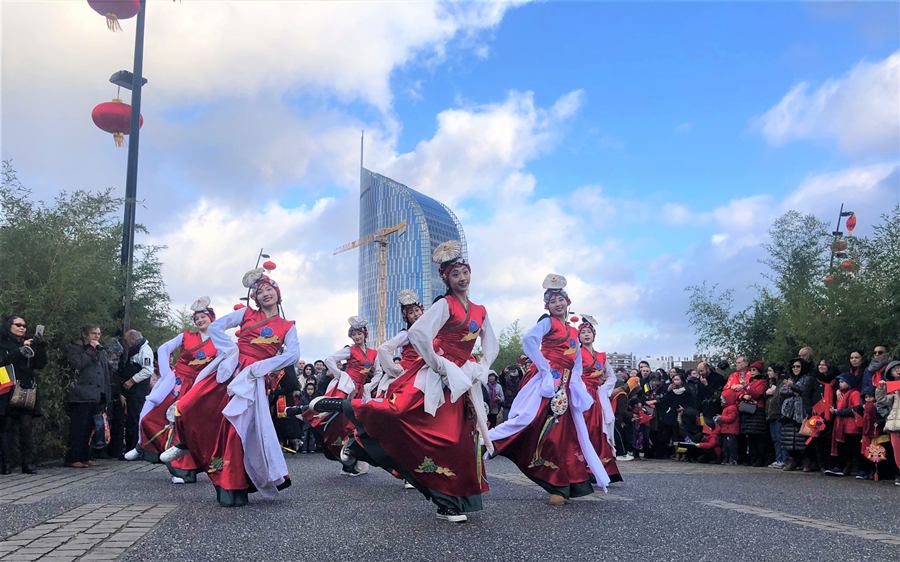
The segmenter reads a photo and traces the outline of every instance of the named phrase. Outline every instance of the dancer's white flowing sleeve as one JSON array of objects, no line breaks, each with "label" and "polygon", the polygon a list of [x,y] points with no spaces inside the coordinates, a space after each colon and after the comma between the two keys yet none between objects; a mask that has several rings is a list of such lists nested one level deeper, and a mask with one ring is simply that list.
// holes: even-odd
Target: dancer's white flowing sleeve
[{"label": "dancer's white flowing sleeve", "polygon": [[606,379],[598,390],[599,404],[601,408],[603,420],[603,432],[608,442],[615,452],[614,425],[614,414],[610,400],[610,396],[615,386],[616,378],[611,366],[607,360],[605,367],[605,375]]},{"label": "dancer's white flowing sleeve", "polygon": [[351,348],[347,346],[335,352],[325,360],[326,366],[335,378],[329,385],[328,390],[330,391],[335,385],[340,390],[346,394],[349,399],[355,398],[354,393],[356,387],[355,383],[346,371],[342,371],[339,367],[339,362],[351,359]]},{"label": "dancer's white flowing sleeve", "polygon": [[409,341],[423,359],[428,367],[440,374],[444,374],[442,359],[438,356],[433,347],[433,341],[442,327],[446,324],[450,317],[449,306],[446,299],[440,299],[429,308],[408,330],[408,337]]},{"label": "dancer's white flowing sleeve", "polygon": [[523,351],[532,362],[538,371],[539,387],[539,392],[542,397],[547,398],[553,396],[555,389],[549,363],[543,355],[541,351],[541,342],[544,336],[549,333],[552,327],[552,323],[549,317],[543,318],[524,335],[522,339]]},{"label": "dancer's white flowing sleeve", "polygon": [[404,329],[393,338],[387,341],[378,348],[378,357],[381,368],[385,374],[395,378],[403,373],[403,369],[399,364],[395,364],[393,360],[395,351],[409,342],[408,332]]},{"label": "dancer's white flowing sleeve", "polygon": [[326,368],[330,371],[333,377],[337,379],[344,373],[339,366],[339,362],[347,360],[351,357],[351,351],[349,346],[345,346],[325,359]]},{"label": "dancer's white flowing sleeve", "polygon": [[499,353],[499,344],[487,314],[486,314],[481,327],[480,334],[482,353],[482,359],[477,363],[469,362],[462,367],[463,372],[467,372],[473,368],[478,372],[472,375],[474,380],[468,392],[475,410],[477,427],[482,440],[486,447],[488,456],[494,454],[494,448],[487,423],[487,408],[485,407],[482,386],[487,384],[489,370],[491,365]]},{"label": "dancer's white flowing sleeve", "polygon": [[140,420],[155,407],[159,405],[174,388],[175,384],[175,375],[170,366],[170,358],[175,349],[181,346],[183,341],[183,333],[179,333],[176,337],[166,342],[160,346],[157,352],[158,363],[160,374],[160,378],[149,393],[141,410],[140,416]]},{"label": "dancer's white flowing sleeve", "polygon": [[487,384],[487,375],[491,365],[499,354],[499,344],[495,333],[492,328],[488,315],[486,315],[482,325],[480,336],[483,356],[480,362],[483,368],[484,376],[483,384]]},{"label": "dancer's white flowing sleeve", "polygon": [[200,381],[213,373],[217,373],[217,382],[224,383],[234,374],[238,364],[238,347],[234,339],[225,332],[227,330],[241,325],[246,309],[242,308],[216,320],[209,328],[209,334],[217,351],[216,358],[205,367],[195,380]]},{"label": "dancer's white flowing sleeve", "polygon": [[299,361],[300,352],[296,329],[293,325],[285,336],[283,353],[252,364],[240,371],[228,387],[228,392],[232,397],[222,414],[231,422],[241,439],[244,452],[244,467],[251,480],[263,497],[270,498],[277,496],[277,486],[283,483],[288,472],[277,434],[274,427],[266,398],[266,374],[278,371]]},{"label": "dancer's white flowing sleeve", "polygon": [[395,364],[393,359],[395,351],[408,343],[408,332],[404,329],[394,337],[381,345],[377,351],[377,361],[380,372],[376,372],[376,376],[365,386],[367,394],[379,397],[385,393],[389,384],[403,373],[403,369],[399,364]]}]

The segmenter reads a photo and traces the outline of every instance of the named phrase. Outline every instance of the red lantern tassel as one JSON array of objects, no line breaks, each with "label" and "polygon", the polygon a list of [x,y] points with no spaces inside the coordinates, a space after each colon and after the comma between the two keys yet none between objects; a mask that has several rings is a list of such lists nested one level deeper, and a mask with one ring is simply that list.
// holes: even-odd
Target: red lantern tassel
[{"label": "red lantern tassel", "polygon": [[111,13],[107,13],[106,17],[108,29],[113,32],[121,32],[122,29],[119,23],[116,15]]},{"label": "red lantern tassel", "polygon": [[114,133],[113,135],[116,146],[120,148],[126,146],[123,133]]}]

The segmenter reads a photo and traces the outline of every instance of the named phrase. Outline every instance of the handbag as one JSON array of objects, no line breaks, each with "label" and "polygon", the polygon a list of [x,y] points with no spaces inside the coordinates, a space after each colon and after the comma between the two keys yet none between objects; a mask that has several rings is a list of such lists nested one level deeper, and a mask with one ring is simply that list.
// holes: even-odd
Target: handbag
[{"label": "handbag", "polygon": [[803,421],[799,430],[798,434],[802,436],[811,437],[813,436],[812,432],[812,428],[808,424],[809,417],[807,416]]},{"label": "handbag", "polygon": [[757,405],[754,403],[745,402],[741,402],[738,407],[738,411],[741,413],[751,414],[755,414],[757,410]]},{"label": "handbag", "polygon": [[12,392],[10,399],[9,406],[25,410],[30,410],[34,409],[36,400],[36,387],[30,388],[23,388],[21,384],[16,384]]}]

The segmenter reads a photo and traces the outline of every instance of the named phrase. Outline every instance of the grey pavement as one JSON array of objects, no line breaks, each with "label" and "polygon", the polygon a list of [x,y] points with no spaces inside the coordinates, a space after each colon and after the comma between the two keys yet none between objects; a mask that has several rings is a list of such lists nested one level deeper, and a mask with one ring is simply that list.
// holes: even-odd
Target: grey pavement
[{"label": "grey pavement", "polygon": [[103,560],[184,562],[297,560],[311,558],[407,561],[584,559],[718,561],[770,560],[811,561],[900,561],[900,487],[890,482],[874,482],[771,470],[651,461],[621,463],[625,481],[562,507],[549,507],[546,493],[528,481],[506,459],[494,459],[487,464],[491,490],[485,497],[485,510],[471,515],[468,524],[437,522],[434,508],[416,492],[403,490],[402,482],[377,469],[362,477],[341,476],[337,465],[318,455],[287,456],[294,485],[270,501],[251,494],[250,506],[228,510],[217,506],[213,487],[205,476],[195,485],[172,485],[163,466],[112,461],[93,469],[43,468],[38,476],[11,475],[0,478],[0,562]]}]

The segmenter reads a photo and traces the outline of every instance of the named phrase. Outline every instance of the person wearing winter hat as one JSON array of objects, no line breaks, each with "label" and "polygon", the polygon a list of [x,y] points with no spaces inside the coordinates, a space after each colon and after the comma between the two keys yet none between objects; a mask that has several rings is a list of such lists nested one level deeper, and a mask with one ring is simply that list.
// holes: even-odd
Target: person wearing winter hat
[{"label": "person wearing winter hat", "polygon": [[[876,402],[879,407],[887,411],[886,420],[884,430],[890,437],[895,463],[900,468],[900,388],[888,390],[888,382],[893,386],[900,381],[900,361],[893,361],[885,365],[884,376],[876,388]],[[900,474],[895,481],[896,485],[900,486]]]},{"label": "person wearing winter hat", "polygon": [[[223,317],[217,318],[209,328],[210,337],[218,351],[216,357],[199,374],[190,392],[179,400],[174,416],[175,430],[181,440],[160,455],[160,460],[168,463],[190,454],[199,468],[207,473],[216,490],[217,500],[222,507],[238,507],[248,504],[248,494],[255,489],[264,498],[275,498],[279,490],[289,487],[291,482],[266,397],[266,376],[296,363],[300,356],[297,334],[293,321],[288,321],[280,315],[281,293],[277,283],[261,268],[246,272],[242,281],[256,307],[242,307]],[[237,343],[225,331],[233,328],[240,328]]]},{"label": "person wearing winter hat", "polygon": [[851,474],[852,464],[856,464],[860,449],[862,426],[861,422],[863,411],[860,394],[856,387],[855,377],[849,373],[844,373],[837,377],[839,387],[836,392],[836,407],[830,408],[830,412],[835,418],[831,441],[831,456],[837,459],[837,464],[832,468],[824,472],[827,476],[845,476]]},{"label": "person wearing winter hat", "polygon": [[763,362],[758,361],[751,364],[749,368],[749,378],[745,387],[740,393],[739,413],[742,442],[747,444],[748,451],[745,461],[746,466],[761,467],[765,465],[765,436],[766,430],[765,393],[768,386],[768,380]]},{"label": "person wearing winter hat", "polygon": [[723,408],[722,413],[719,417],[718,422],[723,443],[722,448],[722,465],[738,465],[738,454],[737,437],[740,432],[739,412],[737,404],[739,397],[739,393],[730,388],[726,388],[722,391],[721,398]]},{"label": "person wearing winter hat", "polygon": [[[210,306],[210,297],[202,297],[191,305],[193,322],[198,331],[187,330],[160,346],[157,353],[161,377],[148,396],[140,415],[140,441],[134,449],[125,454],[125,459],[131,461],[140,459],[153,463],[159,462],[159,456],[173,443],[181,441],[174,431],[174,415],[177,401],[185,396],[194,384],[199,373],[215,358],[217,351],[214,343],[209,334],[209,327],[216,318],[215,312]],[[189,454],[168,464],[173,483],[195,483],[199,469]],[[170,357],[176,350],[180,350],[179,358],[173,370],[170,366]]]}]

